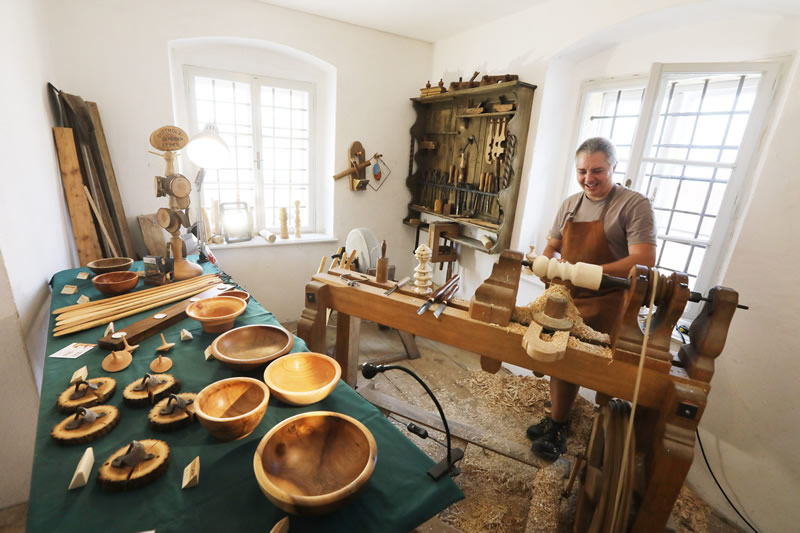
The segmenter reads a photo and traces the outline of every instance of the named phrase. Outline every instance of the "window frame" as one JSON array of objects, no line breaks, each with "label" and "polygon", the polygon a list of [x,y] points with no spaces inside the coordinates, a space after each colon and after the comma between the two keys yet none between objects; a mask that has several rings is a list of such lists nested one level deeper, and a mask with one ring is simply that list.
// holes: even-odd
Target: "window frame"
[{"label": "window frame", "polygon": [[[250,86],[252,115],[253,167],[256,206],[254,206],[255,219],[254,223],[257,230],[264,229],[277,233],[281,227],[267,225],[265,219],[264,180],[262,160],[263,143],[261,103],[261,87],[270,87],[309,92],[308,103],[308,204],[306,208],[306,217],[300,231],[305,234],[317,232],[317,199],[318,179],[316,171],[319,155],[316,150],[317,120],[316,112],[317,84],[310,81],[297,80],[237,72],[186,64],[182,66],[185,87],[186,103],[190,125],[190,138],[205,127],[198,122],[194,79],[199,76],[246,83]],[[289,226],[293,227],[294,213],[294,206],[287,206],[289,218]],[[198,191],[200,208],[208,208],[203,201],[204,195]]]},{"label": "window frame", "polygon": [[[768,127],[767,114],[774,99],[781,65],[776,61],[720,63],[654,63],[651,68],[638,125],[631,150],[627,177],[631,180],[633,189],[640,190],[643,184],[646,164],[659,160],[643,153],[651,146],[658,123],[661,105],[670,82],[678,80],[718,74],[761,74],[761,78],[745,132],[739,145],[736,161],[731,164],[695,162],[699,165],[730,168],[731,172],[712,233],[709,238],[702,264],[695,282],[695,290],[704,293],[711,287],[722,281],[727,265],[723,260],[732,250],[734,234],[739,223],[743,204],[743,195],[748,189],[747,174],[751,172],[762,146],[759,140]],[[699,310],[699,306],[689,306],[684,314],[684,318],[692,318]],[[687,165],[685,160],[676,160],[676,164]]]}]

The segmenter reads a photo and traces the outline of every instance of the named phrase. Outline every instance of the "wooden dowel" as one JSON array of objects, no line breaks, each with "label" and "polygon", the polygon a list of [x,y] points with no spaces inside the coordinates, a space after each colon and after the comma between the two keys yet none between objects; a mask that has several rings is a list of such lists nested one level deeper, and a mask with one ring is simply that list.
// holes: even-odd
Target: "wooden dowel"
[{"label": "wooden dowel", "polygon": [[94,214],[109,247],[114,257],[119,257],[119,253],[116,248],[108,232],[96,205],[88,188],[84,184],[83,188],[91,209]]},{"label": "wooden dowel", "polygon": [[321,260],[321,262],[318,269],[318,273],[323,273],[324,271],[324,269],[327,258],[326,256],[323,256]]},{"label": "wooden dowel", "polygon": [[[171,303],[178,300],[184,299],[184,295],[179,297],[172,298],[165,301],[145,306],[109,317],[93,321],[77,326],[63,330],[53,334],[54,337],[61,336],[81,331],[105,324],[111,321],[118,320],[145,311]],[[205,291],[207,288],[203,287],[195,290],[190,296]]]},{"label": "wooden dowel", "polygon": [[102,306],[96,306],[88,308],[75,310],[57,315],[56,322],[59,323],[69,319],[97,312],[107,312],[108,310],[137,305],[144,302],[177,294],[191,290],[198,287],[211,287],[218,283],[214,280],[208,280],[204,282],[188,285],[168,291],[161,292],[154,294],[148,294],[141,297],[118,302]]},{"label": "wooden dowel", "polygon": [[77,309],[106,304],[113,301],[121,301],[127,299],[133,298],[146,293],[151,294],[191,283],[203,279],[209,279],[213,277],[219,279],[216,274],[207,274],[202,276],[197,277],[182,281],[176,282],[170,284],[134,292],[100,300],[96,300],[82,304],[75,304],[54,310],[51,314],[59,314]]},{"label": "wooden dowel", "polygon": [[182,295],[189,295],[195,289],[200,287],[205,288],[214,284],[195,286],[184,290],[166,294],[155,297],[134,301],[125,305],[96,310],[64,318],[57,318],[55,331],[61,330],[70,325],[76,325],[94,319],[132,309],[139,307],[144,304],[153,303],[167,298],[178,297]]}]

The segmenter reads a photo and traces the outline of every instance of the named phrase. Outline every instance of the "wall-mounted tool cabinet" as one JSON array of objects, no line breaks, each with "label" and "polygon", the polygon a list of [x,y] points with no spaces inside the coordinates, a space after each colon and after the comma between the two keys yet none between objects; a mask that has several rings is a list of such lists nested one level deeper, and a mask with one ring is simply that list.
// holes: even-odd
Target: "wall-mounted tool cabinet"
[{"label": "wall-mounted tool cabinet", "polygon": [[487,233],[492,242],[487,245],[476,239],[462,234],[450,239],[463,245],[490,253],[498,253],[509,247],[522,171],[535,86],[519,81],[508,81],[411,99],[418,118],[411,129],[411,157],[407,182],[412,198],[404,224],[420,227],[421,213],[429,213],[464,226],[479,229]]}]

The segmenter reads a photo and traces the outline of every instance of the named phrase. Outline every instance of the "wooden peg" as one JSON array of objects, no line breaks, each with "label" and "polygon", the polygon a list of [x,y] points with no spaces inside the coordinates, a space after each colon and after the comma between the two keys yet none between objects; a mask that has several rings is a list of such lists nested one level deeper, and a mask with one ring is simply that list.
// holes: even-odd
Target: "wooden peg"
[{"label": "wooden peg", "polygon": [[94,455],[92,447],[88,447],[80,459],[69,485],[68,490],[82,487],[86,485],[94,464]]},{"label": "wooden peg", "polygon": [[183,489],[195,487],[199,484],[200,462],[199,455],[184,468],[181,488]]},{"label": "wooden peg", "polygon": [[318,273],[323,273],[327,259],[326,255],[322,257],[318,270]]},{"label": "wooden peg", "polygon": [[358,250],[353,250],[350,254],[346,262],[342,268],[346,269],[347,270],[351,270],[352,268],[352,264],[355,258],[357,251]]}]

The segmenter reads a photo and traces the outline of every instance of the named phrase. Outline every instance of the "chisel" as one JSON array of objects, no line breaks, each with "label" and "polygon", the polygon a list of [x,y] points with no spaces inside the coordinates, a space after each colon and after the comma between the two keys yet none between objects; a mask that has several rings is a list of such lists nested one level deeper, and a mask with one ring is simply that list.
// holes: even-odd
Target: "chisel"
[{"label": "chisel", "polygon": [[434,312],[434,317],[438,319],[443,312],[448,303],[454,296],[457,291],[458,291],[459,285],[455,283],[448,291],[443,298],[438,308]]},{"label": "chisel", "polygon": [[402,279],[394,286],[389,289],[385,292],[384,291],[384,296],[387,296],[391,294],[408,283],[411,279],[411,278],[407,276]]},{"label": "chisel", "polygon": [[448,290],[455,284],[459,281],[460,275],[456,274],[449,280],[440,288],[425,302],[421,305],[417,311],[417,314],[420,315],[424,314],[427,309],[430,308],[433,303],[439,302]]}]

